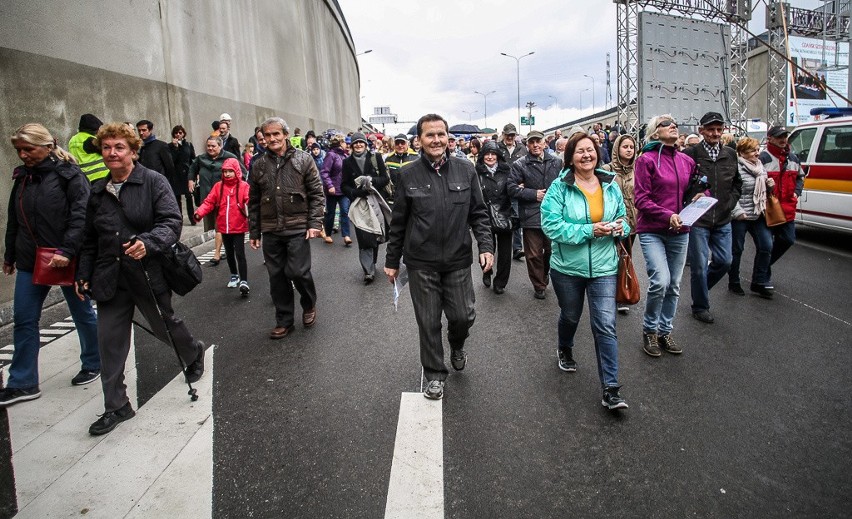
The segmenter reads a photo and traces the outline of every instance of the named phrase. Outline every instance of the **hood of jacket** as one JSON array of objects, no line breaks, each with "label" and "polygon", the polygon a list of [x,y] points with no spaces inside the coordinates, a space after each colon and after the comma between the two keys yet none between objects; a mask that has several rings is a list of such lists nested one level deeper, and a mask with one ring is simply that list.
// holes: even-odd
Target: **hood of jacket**
[{"label": "hood of jacket", "polygon": [[620,157],[618,151],[623,141],[629,139],[633,141],[635,147],[635,139],[631,136],[626,134],[624,135],[620,135],[614,140],[612,148],[611,165],[616,172],[622,174],[629,173],[633,168],[637,155],[635,150],[633,157],[625,164]]},{"label": "hood of jacket", "polygon": [[242,178],[241,168],[239,163],[237,159],[233,158],[226,158],[223,162],[221,170],[230,169],[236,172],[234,178],[228,178],[223,175],[222,180],[226,186],[231,187],[239,183]]}]

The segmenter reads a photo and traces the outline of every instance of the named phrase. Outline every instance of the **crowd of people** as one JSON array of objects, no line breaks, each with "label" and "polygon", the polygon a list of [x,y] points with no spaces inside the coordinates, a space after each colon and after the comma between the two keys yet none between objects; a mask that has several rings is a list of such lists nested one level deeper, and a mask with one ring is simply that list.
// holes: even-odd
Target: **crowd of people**
[{"label": "crowd of people", "polygon": [[[524,261],[535,299],[544,300],[551,284],[560,309],[557,321],[557,366],[565,372],[575,372],[574,337],[587,299],[604,406],[611,409],[627,408],[618,379],[617,312],[629,313],[629,305],[615,305],[619,241],[632,256],[637,237],[649,276],[642,321],[642,350],[652,357],[683,352],[673,333],[684,267],[689,264],[693,318],[711,325],[710,290],[727,275],[730,292],[745,296],[740,274],[746,233],[752,236],[756,249],[749,289],[763,299],[773,298],[772,266],[795,242],[794,212],[805,176],[781,126],[770,128],[766,150],[752,138],[725,141],[723,116],[710,111],[700,119],[699,135],[683,135],[672,115],[654,115],[644,128],[644,143],[618,127],[571,128],[548,135],[532,130],[522,139],[513,124],[505,124],[500,135],[467,138],[450,134],[446,120],[435,113],[422,116],[415,135],[380,136],[373,133],[293,130],[278,116],[262,121],[243,147],[231,131],[231,117],[225,112],[213,123],[202,154],[197,154],[182,125],[172,128],[170,144],[157,140],[152,121],[104,124],[92,114],[84,114],[65,152],[42,124],[23,125],[10,138],[23,164],[14,171],[3,270],[8,276],[16,272],[14,354],[7,386],[0,391],[0,407],[38,398],[38,321],[49,286],[33,284],[36,248],[54,248],[51,268],[76,263],[75,285],[62,288],[81,342],[81,368],[71,384],[82,385],[101,379],[106,412],[90,427],[90,434],[104,434],[134,415],[122,380],[134,308],[139,308],[158,337],[176,347],[187,381],[197,381],[204,372],[204,346],[173,313],[170,288],[163,274],[164,259],[181,234],[183,203],[190,224],[216,231],[212,266],[220,264],[223,244],[230,275],[227,286],[249,295],[245,237],[253,250],[262,249],[275,315],[269,339],[284,339],[295,329],[297,291],[303,327],[316,324],[318,296],[311,271],[310,239],[319,238],[331,246],[338,231],[346,248],[356,242],[365,285],[375,282],[380,265],[392,283],[406,265],[418,331],[427,398],[441,399],[448,374],[441,335],[442,315],[447,318],[451,366],[462,371],[468,358],[463,346],[475,318],[471,265],[477,258],[483,284],[498,296],[507,290],[513,261]],[[688,228],[680,217],[684,207],[706,195],[716,203]],[[769,198],[778,198],[787,220],[780,225],[767,225],[765,213]],[[380,261],[380,245],[387,244],[386,258]],[[98,302],[97,317],[90,301]]]}]

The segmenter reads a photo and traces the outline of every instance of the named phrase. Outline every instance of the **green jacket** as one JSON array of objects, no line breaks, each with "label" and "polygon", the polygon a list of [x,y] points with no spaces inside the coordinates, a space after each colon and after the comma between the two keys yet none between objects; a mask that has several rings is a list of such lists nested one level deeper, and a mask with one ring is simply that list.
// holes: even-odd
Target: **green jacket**
[{"label": "green jacket", "polygon": [[[587,278],[594,278],[616,274],[618,269],[618,256],[614,237],[609,236],[598,238],[594,237],[589,208],[586,198],[575,184],[573,170],[567,169],[560,173],[560,177],[550,185],[541,204],[541,229],[552,242],[551,268],[563,274]],[[608,172],[598,169],[595,173],[602,185],[604,202],[604,222],[611,222],[621,218],[624,226],[624,236],[629,236],[630,230],[626,217],[626,209],[620,188],[614,181],[614,176]]]}]

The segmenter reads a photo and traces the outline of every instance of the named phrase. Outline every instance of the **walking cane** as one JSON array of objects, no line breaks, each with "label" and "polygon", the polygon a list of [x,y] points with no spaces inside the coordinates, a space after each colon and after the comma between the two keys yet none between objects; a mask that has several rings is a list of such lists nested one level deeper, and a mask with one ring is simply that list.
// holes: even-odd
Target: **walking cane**
[{"label": "walking cane", "polygon": [[[140,258],[139,262],[145,275],[148,292],[152,299],[157,310],[159,316],[164,325],[169,342],[176,354],[181,371],[186,378],[186,366],[179,353],[174,343],[171,332],[168,326],[165,322],[163,314],[152,288],[150,278]],[[189,388],[188,394],[193,402],[198,400],[197,391],[187,379],[186,382]],[[155,333],[149,328],[143,325],[136,320],[132,320],[133,323],[154,337],[159,339]],[[137,235],[132,235],[129,239],[131,246],[137,241]]]}]

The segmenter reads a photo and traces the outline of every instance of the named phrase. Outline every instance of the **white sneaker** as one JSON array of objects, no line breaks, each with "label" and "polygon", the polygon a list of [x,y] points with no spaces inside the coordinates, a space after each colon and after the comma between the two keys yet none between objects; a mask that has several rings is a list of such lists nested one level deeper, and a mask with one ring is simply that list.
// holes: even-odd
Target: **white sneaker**
[{"label": "white sneaker", "polygon": [[227,285],[228,288],[235,288],[239,285],[240,279],[238,275],[231,275],[230,279]]}]

